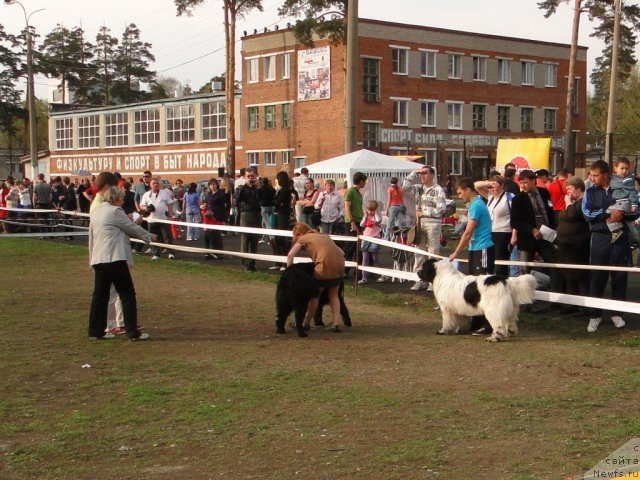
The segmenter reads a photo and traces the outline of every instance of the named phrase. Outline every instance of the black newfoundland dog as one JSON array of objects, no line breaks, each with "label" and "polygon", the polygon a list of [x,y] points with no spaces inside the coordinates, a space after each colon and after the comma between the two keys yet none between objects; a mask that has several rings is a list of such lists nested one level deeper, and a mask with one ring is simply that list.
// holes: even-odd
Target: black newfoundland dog
[{"label": "black newfoundland dog", "polygon": [[[318,296],[319,284],[313,276],[314,263],[298,263],[286,268],[282,274],[276,289],[276,307],[277,311],[276,326],[276,334],[286,334],[285,323],[290,313],[295,312],[295,325],[299,337],[307,337],[304,327],[303,322],[310,299]],[[345,326],[350,328],[351,324],[350,314],[344,301],[344,282],[341,282],[339,289],[340,312]],[[314,325],[323,327],[322,314],[322,307],[329,303],[326,289],[319,298],[319,306],[314,318]]]}]

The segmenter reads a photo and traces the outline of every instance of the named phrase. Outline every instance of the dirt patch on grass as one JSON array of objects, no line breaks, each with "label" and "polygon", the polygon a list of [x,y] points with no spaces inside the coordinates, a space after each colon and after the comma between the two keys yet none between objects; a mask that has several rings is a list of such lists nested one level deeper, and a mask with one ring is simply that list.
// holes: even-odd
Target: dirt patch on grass
[{"label": "dirt patch on grass", "polygon": [[0,478],[87,479],[319,478],[392,479],[453,477],[487,479],[557,478],[581,472],[639,432],[640,373],[638,369],[637,330],[620,332],[605,328],[596,336],[586,336],[583,318],[545,319],[523,315],[520,335],[512,342],[494,345],[472,336],[441,337],[433,334],[441,321],[432,299],[424,295],[395,295],[382,301],[366,289],[357,297],[346,291],[355,327],[338,334],[314,328],[306,340],[291,334],[276,337],[274,321],[274,279],[265,275],[247,275],[229,267],[139,260],[134,270],[141,322],[153,338],[149,343],[130,343],[123,339],[91,343],[86,337],[86,319],[93,281],[84,249],[43,242],[2,239],[0,253],[6,259],[0,285],[0,373],[3,379],[0,397]]}]

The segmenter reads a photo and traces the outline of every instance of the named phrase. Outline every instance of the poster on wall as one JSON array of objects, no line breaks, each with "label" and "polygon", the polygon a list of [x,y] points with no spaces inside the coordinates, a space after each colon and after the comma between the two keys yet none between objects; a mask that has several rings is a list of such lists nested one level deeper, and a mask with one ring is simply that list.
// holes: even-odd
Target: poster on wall
[{"label": "poster on wall", "polygon": [[330,98],[331,92],[330,69],[330,46],[321,47],[298,51],[298,101],[324,100]]},{"label": "poster on wall", "polygon": [[517,172],[526,169],[549,169],[549,157],[551,142],[551,138],[508,139],[501,138],[498,141],[496,165],[498,171],[504,172],[504,167],[506,163],[512,163],[516,166]]}]

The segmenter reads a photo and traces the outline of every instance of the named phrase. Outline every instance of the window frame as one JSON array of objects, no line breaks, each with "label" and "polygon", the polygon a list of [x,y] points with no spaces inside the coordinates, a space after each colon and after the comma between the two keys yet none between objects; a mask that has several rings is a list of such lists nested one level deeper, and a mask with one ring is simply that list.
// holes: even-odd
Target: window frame
[{"label": "window frame", "polygon": [[473,69],[473,80],[478,81],[487,82],[487,57],[477,55],[472,57]]},{"label": "window frame", "polygon": [[[153,108],[151,109],[146,109],[134,110],[134,145],[139,146],[156,145],[160,144],[161,129],[160,118],[160,112],[159,108]],[[143,113],[145,118],[141,118]]]},{"label": "window frame", "polygon": [[247,131],[256,131],[260,129],[260,123],[259,106],[247,106]]},{"label": "window frame", "polygon": [[511,84],[511,59],[497,58],[498,78],[498,83]]},{"label": "window frame", "polygon": [[[380,60],[375,58],[367,57],[363,57],[363,101],[366,103],[380,103]],[[375,72],[371,74],[371,69],[369,64],[375,62]]]},{"label": "window frame", "polygon": [[[436,78],[437,74],[437,51],[431,50],[420,50],[421,68],[421,76],[425,78]],[[433,67],[432,68],[432,73],[429,72],[429,66]]]},{"label": "window frame", "polygon": [[409,48],[399,47],[392,47],[392,74],[397,75],[408,75],[408,54]]},{"label": "window frame", "polygon": [[[557,114],[558,110],[554,108],[543,108],[543,130],[546,132],[555,132],[557,129]],[[551,122],[549,122],[548,115],[550,113],[554,114],[552,116]]]},{"label": "window frame", "polygon": [[[420,100],[421,127],[428,127],[432,128],[437,126],[437,101],[433,100]],[[432,121],[433,122],[429,123],[429,106],[432,110]]]},{"label": "window frame", "polygon": [[277,124],[276,105],[264,105],[264,129],[269,129],[267,130],[275,129]]},{"label": "window frame", "polygon": [[258,56],[253,58],[246,59],[247,63],[247,83],[259,83],[259,60]]},{"label": "window frame", "polygon": [[553,88],[557,87],[557,76],[558,64],[548,63],[545,66],[545,87],[549,88]]},{"label": "window frame", "polygon": [[165,107],[165,139],[167,144],[191,143],[195,141],[195,111],[194,104],[184,104],[182,105],[170,105]]},{"label": "window frame", "polygon": [[250,166],[259,166],[260,152],[253,151],[255,152],[247,152],[247,165]]},{"label": "window frame", "polygon": [[[463,150],[446,150],[448,167],[449,167],[448,172],[449,175],[462,175],[463,157]],[[457,165],[458,168],[453,168]]]},{"label": "window frame", "polygon": [[281,151],[281,161],[282,165],[286,165],[290,164],[291,155],[291,151],[285,150],[287,151]]},{"label": "window frame", "polygon": [[[446,102],[447,106],[447,128],[451,130],[462,130],[463,126],[464,102]],[[459,108],[459,113],[454,111]],[[455,122],[456,118],[458,118],[458,122]],[[452,119],[454,120],[452,124]]]},{"label": "window frame", "polygon": [[54,124],[56,139],[56,150],[62,150],[73,149],[74,135],[74,122],[72,117],[68,117],[64,118],[56,118]]},{"label": "window frame", "polygon": [[521,63],[521,84],[524,86],[533,86],[535,81],[535,62],[524,60]]},{"label": "window frame", "polygon": [[264,81],[276,81],[276,54],[272,55],[267,55],[263,57]]},{"label": "window frame", "polygon": [[263,151],[264,157],[264,165],[267,166],[276,166],[276,158],[277,152],[275,151],[265,151],[264,153]]},{"label": "window frame", "polygon": [[95,114],[91,115],[78,116],[78,149],[85,149],[100,148],[100,129],[101,123],[99,114]]},{"label": "window frame", "polygon": [[378,148],[380,139],[380,123],[376,122],[370,122],[362,121],[363,129],[363,133],[362,138],[363,144],[363,148]]},{"label": "window frame", "polygon": [[291,53],[282,53],[281,64],[281,78],[284,79],[289,79],[291,74]]},{"label": "window frame", "polygon": [[128,111],[123,112],[105,113],[104,118],[104,126],[105,148],[113,148],[117,147],[128,146],[129,140],[128,118],[129,120]]},{"label": "window frame", "polygon": [[[504,105],[498,105],[497,108],[497,131],[503,131],[510,130],[510,119],[511,107]],[[506,115],[501,118],[501,112],[506,112]]]},{"label": "window frame", "polygon": [[486,115],[487,105],[483,104],[472,104],[472,126],[473,130],[486,130]]},{"label": "window frame", "polygon": [[[202,141],[227,141],[227,124],[226,101],[211,101],[201,103],[201,131]],[[212,111],[207,111],[214,106],[216,108]]]},{"label": "window frame", "polygon": [[393,103],[393,116],[392,125],[397,126],[408,126],[408,107],[409,99],[392,99]]},{"label": "window frame", "polygon": [[457,79],[462,79],[462,59],[463,55],[459,53],[448,53],[448,79],[459,80]]},{"label": "window frame", "polygon": [[282,128],[291,128],[291,103],[283,103],[281,107],[281,124]]},{"label": "window frame", "polygon": [[[534,111],[534,107],[521,107],[521,113],[520,117],[521,121],[521,132],[532,132],[534,129],[533,123]],[[526,121],[528,121],[528,129],[527,127],[527,123],[525,123],[525,112],[530,112],[530,118]]]}]

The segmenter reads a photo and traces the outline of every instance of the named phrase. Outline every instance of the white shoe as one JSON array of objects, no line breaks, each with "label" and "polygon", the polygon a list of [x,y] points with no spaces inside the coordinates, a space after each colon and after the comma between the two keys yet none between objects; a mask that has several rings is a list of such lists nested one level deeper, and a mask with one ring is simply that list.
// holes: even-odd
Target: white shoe
[{"label": "white shoe", "polygon": [[136,337],[129,339],[132,341],[141,341],[148,340],[150,337],[151,336],[147,333],[146,333],[142,332],[144,333],[140,333],[140,335]]},{"label": "white shoe", "polygon": [[611,318],[612,322],[616,328],[621,328],[625,327],[626,323],[621,316],[612,316]]},{"label": "white shoe", "polygon": [[368,280],[366,279],[362,279],[357,282],[359,286],[360,285],[363,285],[368,283]]},{"label": "white shoe", "polygon": [[431,283],[428,283],[427,290],[427,292],[433,292],[433,287]]},{"label": "white shoe", "polygon": [[278,265],[274,265],[270,267],[269,266],[268,270],[280,270],[281,267],[277,266]]},{"label": "white shoe", "polygon": [[417,281],[411,288],[412,291],[418,291],[426,289],[428,286],[427,282],[419,281]]},{"label": "white shoe", "polygon": [[388,279],[388,277],[386,276],[381,276],[375,281],[378,283],[383,283],[387,281]]},{"label": "white shoe", "polygon": [[150,254],[152,253],[152,249],[150,248],[149,248],[143,253],[146,254]]},{"label": "white shoe", "polygon": [[603,318],[599,317],[597,318],[591,318],[587,327],[587,332],[592,333],[596,332]]},{"label": "white shoe", "polygon": [[168,257],[168,259],[175,259],[175,255],[173,254],[169,254]]},{"label": "white shoe", "polygon": [[151,260],[156,261],[154,260],[159,260],[160,258],[159,256],[155,255],[154,255]]},{"label": "white shoe", "polygon": [[280,271],[282,271],[286,270],[286,267],[282,266],[284,267],[280,267]]}]

